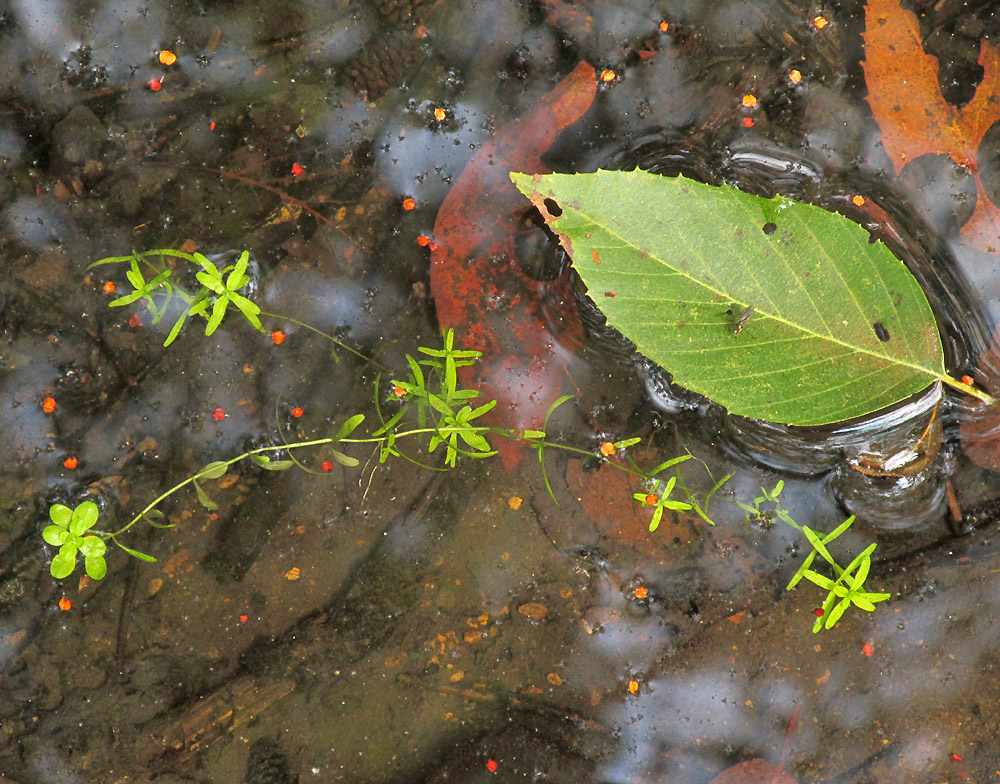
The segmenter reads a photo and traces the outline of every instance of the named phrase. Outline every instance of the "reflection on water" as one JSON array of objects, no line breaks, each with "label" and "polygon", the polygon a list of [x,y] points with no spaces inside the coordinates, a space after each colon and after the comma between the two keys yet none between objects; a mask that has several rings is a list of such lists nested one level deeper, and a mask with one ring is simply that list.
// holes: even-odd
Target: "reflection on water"
[{"label": "reflection on water", "polygon": [[[804,782],[987,780],[1000,762],[994,748],[998,687],[992,672],[996,502],[988,435],[996,425],[935,387],[881,416],[822,430],[798,430],[732,418],[638,359],[557,273],[562,262],[531,255],[541,236],[500,185],[479,186],[449,214],[469,256],[439,254],[439,207],[464,174],[467,184],[529,151],[559,171],[640,166],[812,201],[858,219],[905,258],[933,302],[954,374],[972,373],[989,340],[996,272],[992,257],[956,242],[954,214],[964,208],[927,155],[926,182],[895,177],[864,99],[862,4],[841,4],[821,31],[812,5],[790,2],[493,3],[482,0],[145,4],[87,0],[19,3],[0,11],[0,299],[4,525],[0,527],[0,774],[15,782],[348,781],[666,781],[702,784],[747,759],[779,760],[796,705],[802,717],[787,739],[786,770]],[[377,422],[372,389],[405,372],[404,354],[435,344],[445,308],[489,352],[482,380],[525,379],[502,391],[508,422],[546,408],[562,387],[577,397],[552,415],[549,433],[594,455],[545,454],[551,497],[534,453],[505,450],[505,461],[469,461],[447,475],[356,451],[361,467],[320,470],[321,455],[300,456],[315,472],[270,473],[248,465],[203,485],[219,507],[209,511],[183,490],[162,507],[173,529],[136,528],[126,544],[158,558],[146,564],[113,552],[105,580],[52,580],[39,534],[49,504],[97,500],[110,529],[205,464],[262,444],[324,436],[357,411]],[[255,297],[266,312],[264,335],[229,318],[210,338],[193,322],[171,348],[162,347],[174,313],[155,324],[140,303],[110,310],[108,282],[125,287],[124,268],[86,266],[102,256],[189,243],[213,259],[250,250]],[[879,541],[869,584],[895,596],[871,614],[853,608],[832,632],[810,633],[823,593],[810,584],[783,591],[807,548],[793,529],[736,508],[784,478],[783,504],[799,523],[829,532],[850,513],[860,519],[837,543],[839,559]],[[680,477],[697,494],[732,472],[709,506],[714,528],[693,514],[668,513],[654,535],[632,479],[597,456],[600,442],[640,436],[630,455],[646,469],[690,449]],[[979,37],[1000,34],[989,14],[940,3],[921,17],[921,30],[951,73],[976,69]],[[583,62],[614,75],[593,93],[551,91]],[[379,364],[365,362],[288,318],[338,337]],[[199,284],[179,265],[172,279],[192,292]],[[432,282],[431,258],[445,260]]]}]

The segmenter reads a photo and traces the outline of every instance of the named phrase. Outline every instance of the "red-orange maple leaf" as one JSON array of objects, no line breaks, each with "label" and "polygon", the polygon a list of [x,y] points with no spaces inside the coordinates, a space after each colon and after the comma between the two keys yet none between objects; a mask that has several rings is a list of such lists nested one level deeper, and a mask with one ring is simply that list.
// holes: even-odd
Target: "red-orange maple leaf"
[{"label": "red-orange maple leaf", "polygon": [[962,229],[963,242],[994,253],[1000,244],[1000,209],[989,200],[978,175],[977,151],[985,133],[1000,117],[1000,50],[987,41],[982,40],[979,61],[984,70],[983,79],[970,102],[959,110],[946,102],[939,86],[937,58],[924,52],[920,38],[917,16],[901,8],[898,0],[872,0],[866,7],[866,58],[863,63],[868,89],[868,102],[882,133],[883,145],[898,175],[907,163],[925,154],[946,155],[973,174],[977,190],[977,203],[974,214]]}]

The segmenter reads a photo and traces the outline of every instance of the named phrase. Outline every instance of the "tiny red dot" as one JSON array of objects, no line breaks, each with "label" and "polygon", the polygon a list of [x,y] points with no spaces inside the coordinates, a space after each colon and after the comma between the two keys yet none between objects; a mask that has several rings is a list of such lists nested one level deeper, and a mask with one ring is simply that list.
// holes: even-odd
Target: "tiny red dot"
[{"label": "tiny red dot", "polygon": [[324,461],[321,465],[321,470],[325,472],[331,471],[333,467],[333,463],[330,461]]},{"label": "tiny red dot", "polygon": [[240,614],[239,619],[240,623],[245,623],[249,620],[249,616],[246,614]]},{"label": "tiny red dot", "polygon": [[71,470],[76,468],[78,464],[78,461],[76,457],[70,457],[65,460],[63,464],[66,468]]},{"label": "tiny red dot", "polygon": [[296,418],[301,417],[304,413],[304,409],[300,407],[292,408],[292,416]]},{"label": "tiny red dot", "polygon": [[216,123],[213,121],[211,121],[209,125],[209,127],[210,131],[214,131],[216,126]]},{"label": "tiny red dot", "polygon": [[158,91],[161,89],[162,85],[161,81],[158,78],[154,77],[148,81],[149,88],[153,91]]},{"label": "tiny red dot", "polygon": [[658,494],[648,494],[645,498],[645,503],[649,505],[655,505],[658,500]]},{"label": "tiny red dot", "polygon": [[292,164],[291,171],[292,175],[297,177],[303,174],[305,171],[304,167],[297,162]]},{"label": "tiny red dot", "polygon": [[820,607],[816,607],[812,612],[817,617],[822,617],[825,613],[824,609]]},{"label": "tiny red dot", "polygon": [[432,241],[429,245],[429,249],[432,251],[437,251],[439,247],[438,243]]},{"label": "tiny red dot", "polygon": [[56,401],[50,397],[46,397],[42,402],[42,410],[46,413],[51,413],[55,410],[56,406]]},{"label": "tiny red dot", "polygon": [[271,337],[275,345],[280,345],[284,341],[286,337],[286,333],[280,330],[278,330],[271,333]]},{"label": "tiny red dot", "polygon": [[102,288],[105,293],[109,294],[113,293],[116,289],[116,284],[112,281],[108,281],[104,283]]},{"label": "tiny red dot", "polygon": [[869,657],[873,655],[874,649],[872,645],[866,642],[862,647],[862,651],[864,655]]},{"label": "tiny red dot", "polygon": [[745,128],[750,128],[754,126],[754,122],[753,118],[747,117],[742,118],[742,126]]},{"label": "tiny red dot", "polygon": [[403,206],[404,210],[409,211],[413,210],[417,204],[413,198],[406,198],[403,202],[402,206]]},{"label": "tiny red dot", "polygon": [[135,328],[139,328],[142,324],[141,317],[137,314],[133,314],[130,318],[128,323],[130,327]]},{"label": "tiny red dot", "polygon": [[431,241],[429,237],[421,234],[417,238],[417,242],[419,246],[425,247],[429,245]]},{"label": "tiny red dot", "polygon": [[954,763],[963,762],[963,757],[956,753],[949,753],[949,760]]},{"label": "tiny red dot", "polygon": [[487,770],[492,773],[496,773],[498,767],[498,763],[490,758],[486,763]]},{"label": "tiny red dot", "polygon": [[213,418],[217,420],[217,421],[221,421],[225,418],[226,414],[224,408],[216,408],[212,414]]}]

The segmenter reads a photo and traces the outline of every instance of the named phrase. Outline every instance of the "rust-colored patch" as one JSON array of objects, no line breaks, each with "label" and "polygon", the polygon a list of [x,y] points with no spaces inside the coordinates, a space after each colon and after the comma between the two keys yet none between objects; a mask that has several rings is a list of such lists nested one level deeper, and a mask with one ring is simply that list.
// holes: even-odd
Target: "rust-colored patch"
[{"label": "rust-colored patch", "polygon": [[600,264],[601,260],[597,250],[593,248],[592,253],[592,259],[595,264]]},{"label": "rust-colored patch", "polygon": [[[431,252],[430,287],[441,326],[459,329],[462,347],[484,352],[479,364],[459,370],[461,383],[501,402],[489,415],[491,424],[518,429],[539,427],[551,402],[562,393],[565,363],[582,342],[582,329],[566,276],[554,281],[540,282],[528,278],[517,265],[517,232],[535,230],[521,225],[528,205],[508,177],[511,171],[530,173],[549,172],[539,160],[561,130],[580,118],[588,109],[596,92],[595,70],[583,62],[526,114],[497,130],[493,138],[473,156],[441,205],[432,233],[439,247]],[[524,447],[513,442],[498,442],[505,466],[511,468],[522,460]],[[537,205],[543,198],[536,192],[531,201]]]}]

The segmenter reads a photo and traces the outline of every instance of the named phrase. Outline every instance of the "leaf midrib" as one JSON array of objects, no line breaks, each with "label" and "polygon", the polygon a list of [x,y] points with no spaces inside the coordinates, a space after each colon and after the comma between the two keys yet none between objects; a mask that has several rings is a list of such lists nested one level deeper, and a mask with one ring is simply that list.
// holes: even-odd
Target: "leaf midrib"
[{"label": "leaf midrib", "polygon": [[[673,267],[655,252],[640,246],[628,240],[622,235],[612,230],[600,219],[594,217],[580,208],[563,205],[564,210],[574,212],[593,226],[598,227],[606,234],[618,240],[626,247],[657,262],[666,269],[713,293],[734,303],[746,307],[750,305],[715,287],[698,280],[678,267]],[[755,313],[768,318],[812,337],[838,345],[855,352],[864,354],[892,364],[910,368],[931,376],[935,380],[945,380],[943,371],[932,370],[922,365],[888,356],[839,339],[831,335],[824,335],[779,316],[770,311],[759,309],[755,306]],[[572,241],[567,232],[560,232],[571,246]],[[550,193],[548,197],[555,199],[555,195]],[[558,218],[556,222],[561,223],[563,218]],[[626,295],[623,300],[629,299]]]}]

